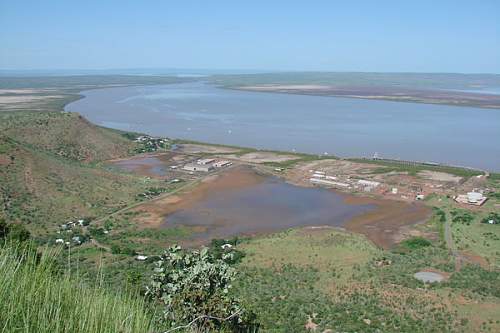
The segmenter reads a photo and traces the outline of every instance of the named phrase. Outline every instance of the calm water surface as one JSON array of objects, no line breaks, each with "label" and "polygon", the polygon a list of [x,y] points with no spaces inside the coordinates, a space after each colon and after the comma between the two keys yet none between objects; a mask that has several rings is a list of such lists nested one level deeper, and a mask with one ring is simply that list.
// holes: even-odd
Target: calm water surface
[{"label": "calm water surface", "polygon": [[136,172],[145,171],[157,176],[161,177],[167,175],[167,167],[164,162],[157,157],[151,156],[147,156],[138,158],[123,160],[112,162],[111,165],[112,165],[126,171],[132,172]]},{"label": "calm water surface", "polygon": [[72,103],[66,107],[66,111],[79,112],[97,124],[114,128],[148,133],[152,135],[175,137],[209,142],[278,150],[296,151],[319,154],[327,153],[347,157],[372,156],[376,151],[381,157],[446,163],[500,171],[500,110],[364,100],[346,98],[251,92],[221,89],[201,82],[158,86],[109,88],[84,92],[85,98]]},{"label": "calm water surface", "polygon": [[169,215],[165,219],[164,227],[188,226],[193,227],[201,227],[202,231],[194,234],[192,238],[199,240],[207,240],[215,238],[226,238],[236,235],[250,235],[258,233],[267,233],[299,226],[341,226],[355,216],[369,211],[375,208],[375,205],[357,204],[346,204],[342,196],[332,191],[319,188],[305,188],[292,185],[275,178],[267,178],[262,182],[237,189],[214,191],[205,198],[195,203],[188,208],[179,210]]}]

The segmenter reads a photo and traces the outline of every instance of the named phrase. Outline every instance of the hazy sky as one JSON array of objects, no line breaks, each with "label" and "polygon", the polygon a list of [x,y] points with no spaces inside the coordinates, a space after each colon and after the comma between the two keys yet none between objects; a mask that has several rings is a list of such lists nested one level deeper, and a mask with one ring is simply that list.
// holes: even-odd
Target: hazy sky
[{"label": "hazy sky", "polygon": [[291,70],[452,72],[465,72],[500,73],[500,1],[492,0],[448,1],[444,0],[392,1],[375,0],[371,1],[295,1],[219,0],[182,1],[156,0],[44,1],[0,0],[0,69],[47,69],[180,68]]}]

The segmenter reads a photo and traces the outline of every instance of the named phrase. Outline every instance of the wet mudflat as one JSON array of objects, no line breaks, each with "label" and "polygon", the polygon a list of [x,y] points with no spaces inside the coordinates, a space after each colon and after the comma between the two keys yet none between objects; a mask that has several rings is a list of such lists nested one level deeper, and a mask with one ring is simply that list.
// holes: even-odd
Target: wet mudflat
[{"label": "wet mudflat", "polygon": [[356,216],[345,224],[345,228],[350,231],[363,234],[374,243],[380,247],[387,249],[390,248],[404,238],[403,231],[416,224],[425,222],[431,216],[432,212],[430,208],[419,202],[408,203],[399,201],[391,200],[377,199],[366,197],[348,196],[346,199],[347,202],[358,204],[369,204],[376,205],[377,209],[372,210],[362,215]]},{"label": "wet mudflat", "polygon": [[214,238],[229,238],[233,236],[252,236],[271,233],[295,227],[320,226],[340,227],[364,235],[374,243],[383,248],[389,248],[401,240],[407,230],[419,222],[423,222],[430,216],[431,210],[422,204],[412,204],[396,201],[362,197],[339,193],[329,189],[301,187],[287,183],[280,179],[256,173],[251,167],[239,166],[221,173],[203,178],[197,186],[182,193],[174,194],[151,202],[147,202],[133,210],[138,213],[133,220],[138,226],[148,228],[174,228],[179,226],[188,227],[193,233],[187,238],[178,241],[185,246],[194,246],[207,243]]},{"label": "wet mudflat", "polygon": [[124,171],[136,173],[142,175],[153,177],[163,177],[167,175],[168,167],[167,161],[172,157],[172,154],[163,154],[159,155],[149,155],[141,156],[125,159],[110,161],[109,164]]},{"label": "wet mudflat", "polygon": [[353,221],[360,222],[364,227],[380,224],[387,229],[386,218],[390,222],[398,221],[389,232],[396,233],[399,226],[420,222],[422,215],[414,214],[407,218],[400,216],[413,211],[414,206],[399,202],[387,203],[382,200],[365,200],[321,188],[308,188],[292,185],[276,178],[259,175],[249,168],[240,166],[204,183],[192,191],[176,198],[167,198],[164,203],[159,202],[149,208],[145,207],[149,217],[161,218],[160,225],[165,228],[173,228],[179,226],[188,226],[194,231],[188,243],[205,243],[214,238],[227,238],[238,235],[250,236],[275,232],[301,226],[326,226],[341,227],[365,234],[370,239],[380,246],[385,247],[386,238],[373,237],[371,230],[376,233],[381,231],[376,227],[365,232],[361,228],[353,228]]}]

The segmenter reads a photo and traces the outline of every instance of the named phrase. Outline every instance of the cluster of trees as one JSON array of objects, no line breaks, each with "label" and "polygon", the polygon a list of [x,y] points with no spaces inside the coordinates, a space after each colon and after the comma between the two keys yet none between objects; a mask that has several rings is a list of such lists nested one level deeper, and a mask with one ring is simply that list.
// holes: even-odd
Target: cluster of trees
[{"label": "cluster of trees", "polygon": [[5,240],[10,241],[14,241],[25,242],[31,238],[29,231],[21,224],[17,223],[13,223],[9,224],[2,218],[0,218],[0,241]]}]

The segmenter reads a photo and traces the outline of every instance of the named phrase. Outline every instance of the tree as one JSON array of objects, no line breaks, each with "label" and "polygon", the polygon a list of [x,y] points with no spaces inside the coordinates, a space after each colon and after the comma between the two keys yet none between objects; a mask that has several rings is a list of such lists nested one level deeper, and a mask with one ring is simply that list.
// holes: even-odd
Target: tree
[{"label": "tree", "polygon": [[29,231],[24,227],[24,225],[18,223],[14,223],[9,225],[7,237],[10,240],[18,241],[20,242],[24,242],[30,239],[31,236]]},{"label": "tree", "polygon": [[15,223],[11,224],[7,224],[4,219],[0,218],[0,239],[5,239],[13,241],[25,242],[31,238],[29,231],[21,224]]},{"label": "tree", "polygon": [[7,224],[3,218],[0,218],[0,240],[5,238],[9,232],[9,228]]},{"label": "tree", "polygon": [[244,311],[238,300],[231,296],[231,284],[236,272],[227,262],[230,258],[231,254],[217,260],[206,248],[199,251],[186,252],[177,245],[166,250],[156,265],[151,285],[147,289],[147,295],[165,304],[164,319],[173,326],[194,327],[200,330],[219,330],[225,328],[232,328],[243,327],[250,323],[253,318],[251,314]]}]

